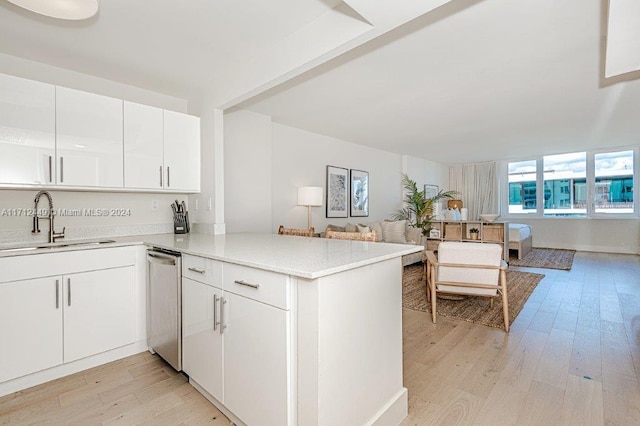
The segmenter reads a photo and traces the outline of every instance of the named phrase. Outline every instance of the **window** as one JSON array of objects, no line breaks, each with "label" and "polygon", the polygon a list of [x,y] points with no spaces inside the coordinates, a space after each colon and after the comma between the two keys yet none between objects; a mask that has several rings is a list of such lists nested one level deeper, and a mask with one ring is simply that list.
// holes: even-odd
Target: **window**
[{"label": "window", "polygon": [[525,161],[509,163],[508,173],[509,197],[509,214],[536,213],[537,209],[536,174],[536,160]]},{"label": "window", "polygon": [[586,216],[586,198],[579,199],[585,191],[578,188],[586,182],[586,152],[547,156],[543,156],[544,171],[543,175],[544,183],[544,216]]},{"label": "window", "polygon": [[594,158],[595,168],[595,185],[594,198],[595,212],[600,214],[623,213],[634,213],[633,192],[633,169],[634,161],[633,150],[625,151],[602,153],[595,154]]},{"label": "window", "polygon": [[533,215],[547,217],[598,217],[636,215],[637,209],[634,196],[634,177],[638,169],[638,148],[633,149],[590,152],[581,152],[546,156],[507,163],[507,173],[508,215]]}]

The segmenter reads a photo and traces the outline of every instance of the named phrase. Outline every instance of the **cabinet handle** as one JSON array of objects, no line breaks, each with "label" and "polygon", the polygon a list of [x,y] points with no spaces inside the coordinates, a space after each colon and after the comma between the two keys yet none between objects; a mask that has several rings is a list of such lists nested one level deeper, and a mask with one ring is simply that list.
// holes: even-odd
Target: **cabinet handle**
[{"label": "cabinet handle", "polygon": [[51,184],[52,180],[52,156],[49,156],[49,181]]},{"label": "cabinet handle", "polygon": [[205,274],[206,273],[206,269],[201,269],[193,267],[189,267],[188,270],[194,272],[201,274]]},{"label": "cabinet handle", "polygon": [[60,157],[60,183],[63,183],[64,181],[64,176],[63,157]]},{"label": "cabinet handle", "polygon": [[220,328],[220,334],[224,334],[224,329],[228,327],[227,326],[224,322],[224,305],[228,302],[223,298],[225,297],[219,298],[220,302],[220,324],[219,322]]},{"label": "cabinet handle", "polygon": [[71,306],[71,282],[70,278],[67,279],[68,293],[67,291],[68,297],[68,306]]},{"label": "cabinet handle", "polygon": [[167,187],[170,187],[170,166],[167,166]]},{"label": "cabinet handle", "polygon": [[56,309],[59,309],[59,280],[57,280],[55,281],[56,291]]},{"label": "cabinet handle", "polygon": [[217,330],[217,327],[219,323],[217,321],[217,304],[219,299],[216,294],[214,294],[213,311],[213,327],[214,331]]},{"label": "cabinet handle", "polygon": [[259,284],[254,284],[246,282],[243,280],[235,280],[234,283],[252,288],[257,289],[259,288]]},{"label": "cabinet handle", "polygon": [[163,168],[161,165],[159,168],[160,183],[160,187],[164,186],[163,185]]}]

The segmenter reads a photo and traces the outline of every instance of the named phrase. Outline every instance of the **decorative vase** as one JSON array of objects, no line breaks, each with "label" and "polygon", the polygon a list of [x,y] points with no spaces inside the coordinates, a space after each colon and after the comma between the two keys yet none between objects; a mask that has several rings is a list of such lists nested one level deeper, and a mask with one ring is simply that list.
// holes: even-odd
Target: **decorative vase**
[{"label": "decorative vase", "polygon": [[463,204],[462,200],[448,200],[447,204],[449,209],[456,209],[460,210],[462,208]]}]

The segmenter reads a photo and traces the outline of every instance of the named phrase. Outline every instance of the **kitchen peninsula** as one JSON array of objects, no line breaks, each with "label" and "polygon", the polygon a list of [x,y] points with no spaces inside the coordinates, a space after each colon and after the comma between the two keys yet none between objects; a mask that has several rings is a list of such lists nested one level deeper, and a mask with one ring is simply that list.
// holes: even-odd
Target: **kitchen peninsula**
[{"label": "kitchen peninsula", "polygon": [[[234,421],[240,424],[324,425],[345,424],[399,424],[407,414],[407,392],[402,383],[402,273],[401,256],[422,250],[419,246],[272,235],[268,234],[186,235],[161,234],[113,238],[114,242],[80,249],[91,251],[154,247],[182,253],[183,317],[183,369],[193,385]],[[27,262],[30,256],[50,256],[79,249],[71,245],[54,249],[39,249],[29,256],[25,251],[0,252],[2,267],[10,268],[14,262]]]}]

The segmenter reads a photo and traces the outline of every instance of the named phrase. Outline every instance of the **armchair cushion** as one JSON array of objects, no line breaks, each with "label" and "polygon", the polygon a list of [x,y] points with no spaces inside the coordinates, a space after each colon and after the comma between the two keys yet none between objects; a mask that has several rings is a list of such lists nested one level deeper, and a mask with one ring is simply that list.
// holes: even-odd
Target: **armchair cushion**
[{"label": "armchair cushion", "polygon": [[[495,295],[499,287],[499,268],[502,263],[502,248],[496,244],[457,242],[442,242],[438,248],[438,265],[436,281],[441,283],[436,286],[439,291],[462,292],[469,294],[488,295]],[[441,282],[465,283],[495,285],[495,289],[454,286],[446,285]],[[493,269],[484,269],[480,266],[493,266]],[[480,267],[472,267],[468,265],[475,265]],[[459,266],[447,266],[449,265],[461,265]]]}]

